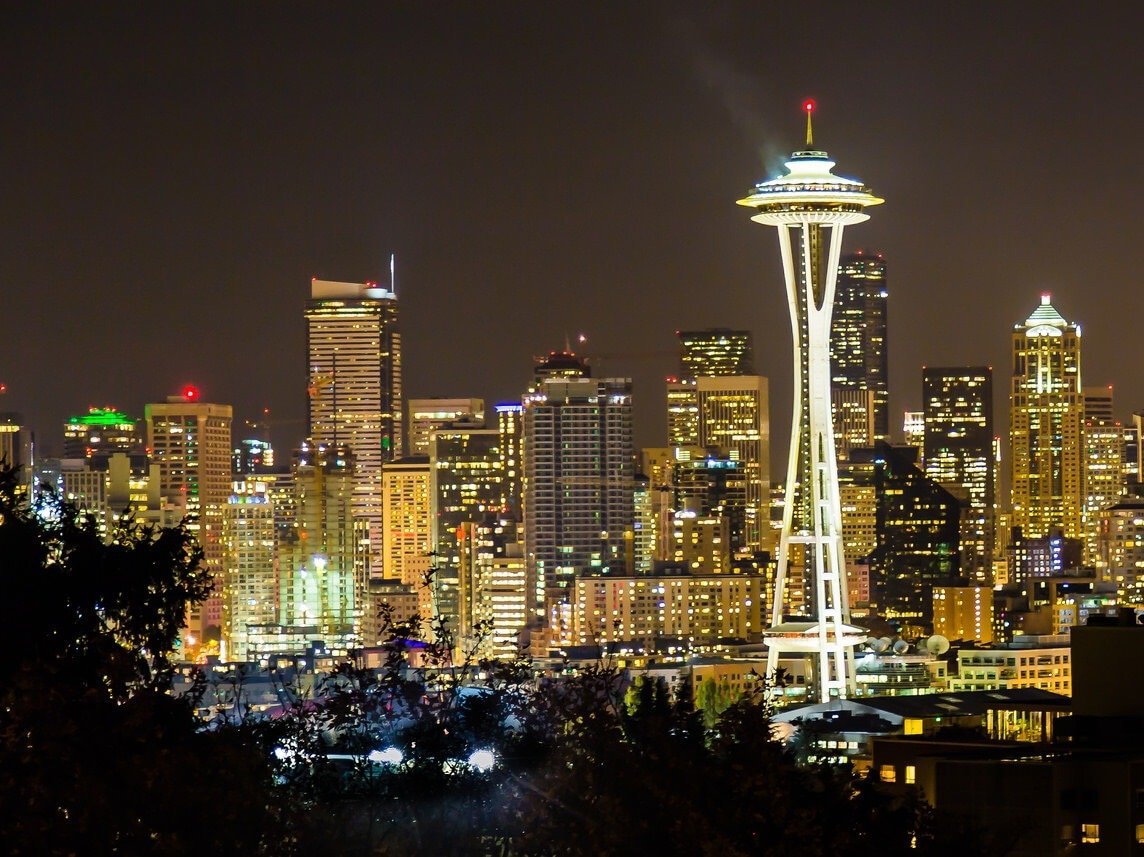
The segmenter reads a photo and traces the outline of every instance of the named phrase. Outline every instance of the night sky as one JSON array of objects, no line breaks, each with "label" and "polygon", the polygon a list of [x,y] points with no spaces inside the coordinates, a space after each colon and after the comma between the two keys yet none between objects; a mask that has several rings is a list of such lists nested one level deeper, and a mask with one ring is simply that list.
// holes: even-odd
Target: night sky
[{"label": "night sky", "polygon": [[1084,326],[1084,383],[1115,385],[1118,416],[1144,407],[1138,233],[1141,220],[1144,73],[1130,4],[960,3],[613,2],[5,4],[0,13],[0,165],[0,263],[4,284],[0,313],[0,409],[24,413],[46,451],[59,450],[62,418],[94,404],[114,404],[133,413],[194,381],[208,400],[234,403],[240,420],[270,406],[278,445],[292,446],[304,433],[306,371],[303,312],[311,278],[384,281],[394,251],[405,349],[406,394],[518,398],[535,356],[584,331],[601,374],[634,376],[638,444],[664,442],[663,376],[676,370],[676,327],[746,326],[755,332],[757,370],[771,378],[774,460],[784,462],[791,384],[790,332],[774,231],[754,224],[734,202],[802,142],[801,99],[817,98],[816,142],[888,202],[848,232],[847,249],[881,250],[889,263],[892,427],[900,430],[901,410],[920,407],[921,365],[991,363],[996,371],[998,433],[1006,432],[1009,332],[1049,290],[1059,311]]}]

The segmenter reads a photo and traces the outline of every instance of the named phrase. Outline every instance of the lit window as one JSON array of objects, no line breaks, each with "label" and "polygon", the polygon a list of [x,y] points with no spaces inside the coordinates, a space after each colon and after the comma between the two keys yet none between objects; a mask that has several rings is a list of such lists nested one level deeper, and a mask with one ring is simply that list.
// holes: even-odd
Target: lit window
[{"label": "lit window", "polygon": [[912,785],[916,783],[916,767],[913,765],[907,765],[905,768],[905,783]]},{"label": "lit window", "polygon": [[880,767],[880,781],[888,783],[896,783],[896,771],[894,765],[885,764]]},{"label": "lit window", "polygon": [[1081,824],[1081,844],[1095,844],[1100,842],[1100,831],[1099,824],[1090,824]]}]

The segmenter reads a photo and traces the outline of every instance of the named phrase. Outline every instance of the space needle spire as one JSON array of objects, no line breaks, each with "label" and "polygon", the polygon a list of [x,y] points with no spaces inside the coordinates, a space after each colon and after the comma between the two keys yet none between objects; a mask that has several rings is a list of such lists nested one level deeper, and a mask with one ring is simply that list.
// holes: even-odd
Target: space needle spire
[{"label": "space needle spire", "polygon": [[[811,689],[819,701],[846,697],[854,691],[853,647],[865,639],[865,631],[850,625],[841,526],[841,511],[832,421],[829,336],[844,226],[868,220],[867,207],[883,203],[859,180],[836,176],[828,153],[813,148],[813,100],[802,104],[807,115],[806,150],[794,152],[785,164],[786,174],[758,183],[749,195],[737,203],[755,210],[751,220],[777,228],[792,328],[794,363],[794,401],[784,509],[770,627],[763,636],[768,648],[768,674],[773,677],[781,653],[801,654],[812,659],[814,679]],[[803,597],[791,598],[791,566],[802,566]],[[806,616],[786,617],[784,606],[802,601]]]}]

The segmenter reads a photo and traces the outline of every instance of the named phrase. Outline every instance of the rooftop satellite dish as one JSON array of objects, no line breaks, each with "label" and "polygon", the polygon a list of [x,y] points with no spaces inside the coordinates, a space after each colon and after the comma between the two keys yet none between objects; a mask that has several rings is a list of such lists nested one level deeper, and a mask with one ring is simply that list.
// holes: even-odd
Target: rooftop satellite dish
[{"label": "rooftop satellite dish", "polygon": [[897,639],[892,646],[892,651],[896,654],[901,655],[906,653],[909,649],[909,643],[902,639]]},{"label": "rooftop satellite dish", "polygon": [[866,639],[864,643],[865,648],[871,651],[876,651],[876,644],[878,643],[878,639],[871,636]]},{"label": "rooftop satellite dish", "polygon": [[930,654],[937,655],[941,655],[947,652],[950,648],[950,643],[947,638],[941,635],[933,635],[926,640],[925,647]]},{"label": "rooftop satellite dish", "polygon": [[882,653],[889,649],[891,644],[891,640],[885,636],[874,641],[871,645],[871,647],[875,653]]}]

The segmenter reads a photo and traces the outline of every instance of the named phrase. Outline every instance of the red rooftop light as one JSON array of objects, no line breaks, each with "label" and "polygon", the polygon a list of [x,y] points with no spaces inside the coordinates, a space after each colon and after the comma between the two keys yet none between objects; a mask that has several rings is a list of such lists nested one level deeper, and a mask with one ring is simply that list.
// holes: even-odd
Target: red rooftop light
[{"label": "red rooftop light", "polygon": [[195,401],[199,399],[200,393],[199,389],[191,384],[184,387],[182,394],[187,401]]},{"label": "red rooftop light", "polygon": [[807,99],[804,103],[804,107],[805,111],[809,113],[814,111],[816,105],[814,99]]}]

